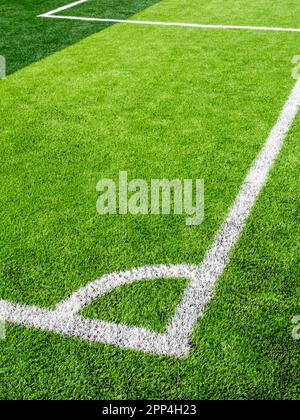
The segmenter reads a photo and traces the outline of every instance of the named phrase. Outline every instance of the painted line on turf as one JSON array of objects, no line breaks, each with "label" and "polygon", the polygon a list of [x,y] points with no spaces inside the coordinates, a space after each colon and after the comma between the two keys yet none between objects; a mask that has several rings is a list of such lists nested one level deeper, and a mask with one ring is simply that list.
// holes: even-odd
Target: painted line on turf
[{"label": "painted line on turf", "polygon": [[159,278],[165,279],[172,278],[186,278],[193,280],[198,266],[180,265],[169,266],[161,265],[159,266],[147,266],[121,273],[117,272],[105,275],[76,292],[72,294],[70,298],[63,301],[52,310],[31,306],[21,305],[6,301],[0,301],[0,319],[19,325],[36,328],[46,331],[55,332],[62,335],[81,338],[87,341],[103,343],[159,355],[182,357],[188,355],[189,349],[188,339],[182,340],[173,335],[156,333],[145,328],[133,327],[116,323],[90,319],[79,314],[82,310],[94,300],[102,296],[117,287],[137,281]]},{"label": "painted line on turf", "polygon": [[208,253],[199,268],[195,278],[186,289],[182,300],[178,307],[171,323],[168,328],[168,333],[173,334],[186,336],[190,335],[199,317],[203,315],[206,306],[212,298],[214,286],[217,281],[223,273],[225,268],[229,262],[230,253],[237,242],[241,233],[250,214],[255,205],[256,201],[267,181],[270,172],[283,146],[287,134],[299,110],[300,104],[300,80],[298,80],[282,110],[279,119],[272,129],[262,150],[253,164],[229,213],[227,218]]},{"label": "painted line on turf", "polygon": [[73,8],[79,5],[87,2],[89,0],[80,0],[73,2],[67,5],[63,6],[60,7],[45,13],[45,14],[40,15],[39,17],[49,17],[54,14],[56,14],[69,9],[72,8]]},{"label": "painted line on turf", "polygon": [[[247,175],[233,206],[230,210],[227,218],[215,239],[213,244],[200,266],[180,265],[145,266],[128,271],[107,274],[75,292],[67,299],[61,302],[52,310],[21,305],[7,301],[0,301],[0,320],[7,321],[19,325],[38,328],[42,330],[51,331],[68,336],[81,338],[88,341],[99,342],[159,355],[178,357],[187,356],[190,348],[190,336],[198,320],[204,313],[205,308],[212,298],[215,284],[222,274],[229,261],[230,253],[235,246],[260,193],[267,181],[270,172],[282,148],[287,134],[296,116],[300,106],[300,79],[295,85],[263,147]],[[93,301],[117,287],[137,281],[159,278],[180,278],[190,278],[190,283],[187,287],[165,334],[159,334],[144,328],[138,328],[116,323],[93,320],[82,316],[78,313]]]},{"label": "painted line on turf", "polygon": [[40,15],[38,17],[57,19],[71,20],[91,22],[106,23],[115,23],[139,25],[153,25],[157,26],[178,27],[186,27],[204,29],[214,29],[237,30],[264,31],[289,32],[300,32],[300,28],[269,27],[267,26],[254,26],[232,25],[210,24],[185,23],[175,22],[148,21],[138,20],[111,19],[105,18],[84,17],[72,16],[67,16],[57,15],[57,13],[73,8],[79,5],[87,2],[89,0],[80,0],[70,4],[56,9]]},{"label": "painted line on turf", "polygon": [[300,28],[289,28],[271,27],[249,26],[228,25],[212,24],[181,23],[171,22],[150,21],[128,20],[116,19],[96,18],[92,18],[72,16],[50,15],[42,15],[38,17],[43,17],[55,19],[73,20],[90,22],[113,23],[117,23],[137,25],[150,25],[172,27],[183,27],[207,29],[214,29],[237,30],[266,31],[287,32],[300,32]]}]

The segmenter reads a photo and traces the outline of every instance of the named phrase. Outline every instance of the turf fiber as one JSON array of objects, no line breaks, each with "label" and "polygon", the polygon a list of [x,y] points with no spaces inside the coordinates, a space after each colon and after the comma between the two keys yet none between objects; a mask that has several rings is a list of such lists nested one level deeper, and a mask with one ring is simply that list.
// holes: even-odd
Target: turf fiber
[{"label": "turf fiber", "polygon": [[[3,1],[0,5],[0,53],[6,56],[11,75],[0,83],[0,132],[1,138],[0,181],[0,297],[14,302],[50,308],[77,289],[104,274],[149,264],[200,263],[234,200],[246,174],[275,122],[295,82],[291,76],[291,58],[299,53],[299,33],[209,30],[121,25],[108,26],[95,23],[42,19],[35,16],[61,5],[62,1]],[[7,325],[7,339],[0,342],[0,399],[299,399],[299,342],[293,341],[291,319],[300,312],[299,255],[299,137],[300,121],[298,117],[289,134],[283,151],[231,257],[231,261],[216,288],[215,295],[192,335],[193,348],[188,358],[180,360],[150,355],[100,344],[93,344],[31,329]],[[151,6],[152,2],[106,2],[92,1],[64,14],[101,17],[106,16],[139,19],[207,23],[299,26],[299,3],[295,1],[252,1],[163,1]],[[184,216],[101,216],[96,213],[96,183],[103,178],[117,179],[120,170],[127,170],[130,178],[142,178],[149,181],[153,178],[205,179],[205,222],[200,226],[186,227]],[[88,316],[164,331],[186,284],[184,280],[173,279],[168,282],[157,280],[145,284],[141,282],[117,289],[85,310]]]}]

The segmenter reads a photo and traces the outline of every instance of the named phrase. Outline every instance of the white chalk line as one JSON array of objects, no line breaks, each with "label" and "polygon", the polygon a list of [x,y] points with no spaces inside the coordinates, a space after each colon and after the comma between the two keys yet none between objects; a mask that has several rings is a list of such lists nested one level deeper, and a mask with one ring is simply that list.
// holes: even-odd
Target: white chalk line
[{"label": "white chalk line", "polygon": [[70,20],[91,22],[106,23],[115,23],[137,25],[153,25],[157,26],[178,27],[186,27],[204,29],[213,29],[236,30],[264,31],[289,32],[300,32],[300,28],[289,28],[279,27],[259,26],[235,25],[209,24],[186,23],[176,22],[149,21],[139,20],[111,19],[105,18],[87,17],[71,16],[67,16],[57,15],[57,13],[73,8],[79,5],[87,2],[89,0],[80,0],[67,5],[66,5],[38,16],[44,18],[57,19]]},{"label": "white chalk line", "polygon": [[269,173],[281,150],[286,136],[296,116],[300,106],[300,81],[297,81],[283,109],[277,122],[271,131],[262,150],[258,156],[248,174],[232,208],[231,209],[227,218],[208,253],[199,268],[195,278],[190,284],[185,291],[184,297],[178,307],[171,323],[168,328],[168,333],[185,336],[190,335],[199,317],[203,315],[206,306],[211,300],[215,283],[222,274],[226,266],[229,262],[230,253],[237,242],[240,235],[262,189],[267,181]]},{"label": "white chalk line", "polygon": [[[261,152],[254,163],[227,218],[208,253],[200,266],[180,265],[173,265],[147,266],[124,272],[112,273],[101,277],[75,292],[67,299],[61,302],[52,310],[18,304],[7,301],[0,301],[0,320],[8,321],[14,324],[55,332],[67,336],[78,337],[88,341],[98,342],[155,354],[177,357],[187,356],[190,348],[189,339],[199,317],[203,315],[206,306],[212,298],[214,286],[229,261],[229,256],[239,237],[261,191],[267,180],[270,171],[282,147],[287,133],[295,118],[300,105],[300,82],[298,81],[292,91],[286,103]],[[190,279],[190,285],[186,288],[182,301],[178,306],[165,334],[156,333],[145,328],[130,327],[126,325],[89,319],[78,314],[93,301],[117,287],[137,281],[154,279],[155,278],[185,278]],[[43,17],[64,18],[72,18],[51,15],[88,1],[81,0],[46,13]],[[195,26],[195,24],[178,24],[159,22],[141,22],[145,24],[161,24],[171,26]],[[276,28],[258,28],[260,30],[277,30],[300,31],[296,29]],[[225,28],[221,25],[196,25],[196,27],[218,27]],[[227,29],[248,29],[257,27],[224,27]],[[106,20],[99,21],[120,22],[117,20]]]},{"label": "white chalk line", "polygon": [[45,14],[40,15],[39,17],[47,17],[61,12],[67,10],[71,8],[73,8],[79,5],[87,2],[89,0],[79,0],[74,2],[73,2],[64,6],[62,6],[60,7],[45,13]]},{"label": "white chalk line", "polygon": [[0,301],[0,319],[19,325],[36,328],[46,331],[55,332],[62,335],[81,338],[88,341],[105,343],[158,355],[181,357],[187,355],[189,350],[188,340],[181,340],[174,335],[156,333],[145,328],[131,327],[126,325],[92,319],[78,315],[81,311],[93,301],[114,289],[123,285],[142,280],[181,278],[193,279],[198,266],[181,265],[147,266],[121,273],[117,272],[103,276],[74,293],[67,299],[58,304],[53,310],[49,310],[32,306],[21,305],[7,301]]},{"label": "white chalk line", "polygon": [[144,328],[130,327],[125,325],[90,319],[79,315],[71,315],[58,313],[53,310],[48,310],[32,306],[28,306],[2,301],[0,307],[0,317],[13,324],[55,333],[73,338],[77,337],[87,341],[112,345],[133,350],[141,351],[158,355],[181,357],[187,355],[189,351],[189,347],[186,343],[166,334],[161,334],[153,332]]},{"label": "white chalk line", "polygon": [[[46,330],[73,337],[79,337],[88,341],[103,343],[159,355],[178,357],[188,356],[190,346],[190,336],[199,318],[203,315],[205,308],[212,298],[215,284],[222,274],[229,261],[230,253],[237,242],[240,235],[261,191],[265,184],[271,169],[282,148],[287,134],[296,116],[300,106],[300,82],[298,80],[282,110],[278,120],[271,131],[262,150],[259,154],[250,170],[232,207],[212,246],[200,266],[183,265],[172,265],[146,266],[127,271],[108,274],[92,282],[75,292],[67,299],[58,304],[53,310],[49,310],[12,303],[8,301],[0,301],[0,320],[8,321],[14,324]],[[154,279],[185,278],[190,279],[190,283],[186,289],[173,317],[164,334],[155,333],[145,328],[138,328],[120,324],[89,319],[77,314],[94,300],[100,297],[117,287],[137,281]]]},{"label": "white chalk line", "polygon": [[41,15],[38,17],[42,17],[55,19],[72,20],[91,22],[106,23],[115,23],[137,25],[152,25],[156,26],[177,27],[184,27],[204,29],[213,29],[236,30],[265,31],[286,32],[300,32],[300,28],[289,28],[271,27],[249,26],[228,25],[214,24],[202,24],[190,23],[168,22],[153,21],[131,20],[115,19],[99,18],[95,18],[72,16],[50,15]]}]

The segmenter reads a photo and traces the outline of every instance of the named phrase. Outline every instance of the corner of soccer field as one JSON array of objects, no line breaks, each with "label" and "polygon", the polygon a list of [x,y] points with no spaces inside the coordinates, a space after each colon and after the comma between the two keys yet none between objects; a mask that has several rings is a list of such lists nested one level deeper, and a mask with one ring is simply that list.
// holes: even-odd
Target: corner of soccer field
[{"label": "corner of soccer field", "polygon": [[163,401],[299,399],[300,314],[299,251],[299,173],[300,41],[299,1],[171,0],[2,0],[0,7],[0,130],[1,144],[0,169],[0,400],[118,400]]}]

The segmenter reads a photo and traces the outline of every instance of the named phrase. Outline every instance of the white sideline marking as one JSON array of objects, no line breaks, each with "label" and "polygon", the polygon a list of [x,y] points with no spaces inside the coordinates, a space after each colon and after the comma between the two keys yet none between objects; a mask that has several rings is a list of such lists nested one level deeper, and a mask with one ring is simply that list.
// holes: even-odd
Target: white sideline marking
[{"label": "white sideline marking", "polygon": [[50,15],[41,15],[38,17],[44,17],[56,19],[75,20],[79,21],[111,23],[119,23],[139,25],[154,25],[158,26],[181,27],[186,27],[208,29],[215,29],[238,30],[266,31],[289,32],[300,32],[300,28],[289,28],[271,27],[249,26],[228,25],[214,24],[207,24],[185,23],[168,22],[152,21],[128,20],[118,19],[94,18],[72,16]]},{"label": "white sideline marking", "polygon": [[66,10],[77,6],[81,4],[85,3],[89,0],[78,0],[78,1],[71,3],[53,10],[39,16],[40,17],[48,17],[52,15]]},{"label": "white sideline marking", "polygon": [[[239,237],[262,189],[266,182],[270,171],[281,150],[290,127],[296,116],[300,106],[300,80],[298,80],[283,108],[278,120],[270,133],[262,150],[259,154],[250,170],[232,207],[212,246],[200,266],[180,265],[173,265],[147,266],[124,272],[108,274],[92,282],[75,292],[67,299],[58,304],[53,310],[49,310],[12,303],[8,301],[0,301],[0,320],[6,321],[23,326],[33,327],[73,337],[79,337],[88,341],[105,343],[154,354],[178,357],[187,356],[190,349],[189,339],[199,317],[203,315],[206,306],[212,298],[214,287],[229,261],[229,256]],[[182,301],[178,306],[165,334],[159,334],[144,328],[129,327],[125,325],[89,319],[79,315],[80,311],[94,300],[100,297],[117,287],[137,281],[158,278],[180,278],[178,277],[191,279],[185,291]]]},{"label": "white sideline marking", "polygon": [[72,20],[92,22],[113,23],[121,23],[139,25],[154,25],[158,26],[181,27],[186,27],[208,29],[242,30],[268,31],[287,32],[300,32],[300,28],[285,28],[279,27],[257,26],[230,25],[212,24],[183,23],[177,22],[167,22],[153,21],[133,20],[115,19],[99,18],[89,17],[67,16],[57,15],[57,13],[73,8],[79,5],[87,2],[89,0],[80,0],[70,4],[56,9],[40,15],[38,17],[57,19]]}]

